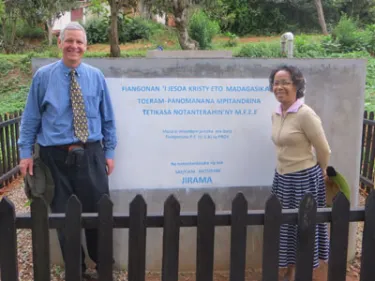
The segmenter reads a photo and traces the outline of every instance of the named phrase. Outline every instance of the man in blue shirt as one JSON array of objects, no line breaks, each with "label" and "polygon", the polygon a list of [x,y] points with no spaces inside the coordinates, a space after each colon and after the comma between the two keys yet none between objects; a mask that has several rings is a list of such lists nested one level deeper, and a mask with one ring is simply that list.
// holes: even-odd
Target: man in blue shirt
[{"label": "man in blue shirt", "polygon": [[[50,169],[55,185],[55,194],[50,207],[53,213],[65,213],[67,201],[71,195],[75,194],[81,202],[83,212],[97,212],[97,203],[104,194],[109,194],[108,177],[114,169],[114,152],[117,142],[114,114],[105,78],[100,70],[84,63],[81,61],[87,46],[87,40],[85,31],[82,26],[77,23],[71,22],[61,32],[58,42],[63,54],[61,60],[38,69],[34,75],[21,122],[20,137],[18,141],[21,156],[20,169],[23,175],[29,174],[33,176],[33,165],[32,150],[35,142],[40,145],[40,158]],[[97,243],[98,235],[96,229],[87,229],[85,232],[89,256],[94,262],[98,262],[97,253]],[[66,241],[62,230],[58,230],[60,245],[65,260],[64,246]],[[84,253],[82,249],[82,274],[87,270],[84,261]]]}]

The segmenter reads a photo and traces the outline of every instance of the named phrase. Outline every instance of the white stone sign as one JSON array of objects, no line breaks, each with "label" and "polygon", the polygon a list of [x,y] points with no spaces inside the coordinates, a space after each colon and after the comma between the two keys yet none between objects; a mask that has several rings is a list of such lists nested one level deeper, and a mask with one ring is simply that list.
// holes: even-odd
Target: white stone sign
[{"label": "white stone sign", "polygon": [[275,167],[275,152],[271,137],[271,114],[278,104],[269,89],[267,79],[185,78],[107,78],[115,113],[118,136],[118,144],[115,155],[116,168],[110,179],[111,189],[183,188],[244,186],[271,186]]}]

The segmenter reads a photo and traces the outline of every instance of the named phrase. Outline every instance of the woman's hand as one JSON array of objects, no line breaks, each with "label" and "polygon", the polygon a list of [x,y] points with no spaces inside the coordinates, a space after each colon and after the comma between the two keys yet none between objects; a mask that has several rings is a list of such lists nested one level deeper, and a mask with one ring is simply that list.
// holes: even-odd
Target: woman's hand
[{"label": "woman's hand", "polygon": [[323,177],[325,181],[328,180],[328,176],[327,175],[326,169],[322,169],[322,171]]}]

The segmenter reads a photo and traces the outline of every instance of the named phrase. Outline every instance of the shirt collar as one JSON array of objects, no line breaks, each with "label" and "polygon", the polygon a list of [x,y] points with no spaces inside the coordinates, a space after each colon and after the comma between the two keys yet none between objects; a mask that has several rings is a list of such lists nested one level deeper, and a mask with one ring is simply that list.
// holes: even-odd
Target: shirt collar
[{"label": "shirt collar", "polygon": [[[62,69],[65,76],[69,76],[72,69],[72,68],[67,67],[64,63],[62,59],[60,61],[60,65]],[[82,61],[77,68],[75,68],[77,76],[80,77],[83,71],[83,66]]]},{"label": "shirt collar", "polygon": [[[301,99],[297,99],[288,109],[286,112],[287,113],[294,113],[298,112],[299,108],[303,105],[303,101]],[[280,115],[282,115],[282,111],[281,104],[276,108],[276,113]]]}]

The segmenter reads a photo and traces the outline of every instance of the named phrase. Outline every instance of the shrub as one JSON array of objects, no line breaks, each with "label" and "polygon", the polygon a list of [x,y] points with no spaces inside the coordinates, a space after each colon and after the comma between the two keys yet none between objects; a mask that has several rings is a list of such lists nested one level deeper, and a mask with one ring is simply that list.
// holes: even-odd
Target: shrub
[{"label": "shrub", "polygon": [[42,39],[45,38],[46,34],[43,28],[41,27],[35,26],[31,26],[25,22],[17,27],[16,35],[20,38],[38,39]]},{"label": "shrub", "polygon": [[238,36],[235,34],[228,32],[226,32],[225,35],[229,37],[229,39],[224,45],[224,47],[234,47],[238,45]]},{"label": "shrub", "polygon": [[149,21],[143,19],[140,17],[130,18],[121,16],[120,18],[119,25],[119,42],[122,43],[130,42],[142,39],[144,39],[148,40],[150,37],[152,33],[154,26],[148,22]]},{"label": "shrub", "polygon": [[334,41],[331,35],[329,35],[322,38],[321,44],[327,54],[337,53],[341,51],[341,44],[338,43]]},{"label": "shrub", "polygon": [[368,25],[366,28],[366,32],[365,30],[367,37],[367,50],[370,54],[374,56],[375,54],[375,24],[371,24],[373,25]]},{"label": "shrub", "polygon": [[317,42],[313,42],[310,38],[310,41],[307,36],[301,35],[303,36],[296,36],[294,42],[294,56],[298,58],[304,57],[306,58],[310,58],[325,57],[326,53],[324,48],[321,43]]},{"label": "shrub", "polygon": [[196,40],[199,44],[199,49],[203,50],[211,48],[211,44],[213,37],[219,33],[220,29],[219,24],[215,21],[210,20],[203,10],[199,10],[194,13],[190,19],[189,26],[189,34],[192,39]]},{"label": "shrub", "polygon": [[109,22],[108,18],[104,17],[100,18],[93,18],[87,21],[85,25],[85,26],[87,37],[88,44],[105,43],[109,42],[108,32],[109,26]]},{"label": "shrub", "polygon": [[367,37],[365,33],[358,31],[358,27],[357,22],[350,18],[344,14],[340,19],[340,20],[334,29],[332,33],[332,38],[334,42],[340,44],[341,51],[346,52],[358,51],[366,49],[366,45]]},{"label": "shrub", "polygon": [[251,44],[247,44],[242,47],[235,56],[240,57],[260,58],[264,58],[281,57],[281,51],[280,44],[278,43],[253,43]]},{"label": "shrub", "polygon": [[[162,25],[154,22],[150,20],[145,20],[140,17],[131,18],[122,16],[121,13],[118,18],[118,29],[119,43],[123,43],[130,42],[137,40],[144,39],[148,40],[153,33],[165,29]],[[102,18],[90,19],[85,25],[87,36],[88,44],[105,43],[109,43],[110,25],[110,21],[108,17],[100,17]]]},{"label": "shrub", "polygon": [[14,67],[14,64],[10,61],[6,59],[1,58],[0,61],[0,74],[4,76],[8,74]]}]

